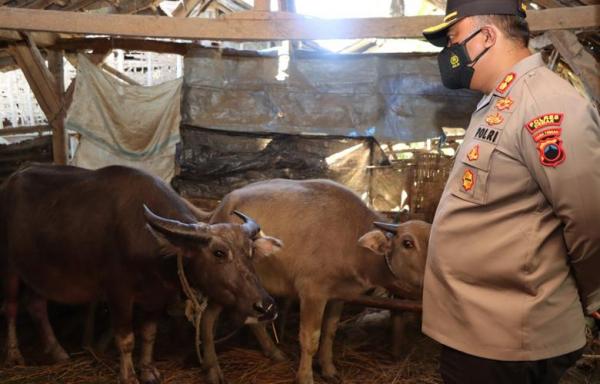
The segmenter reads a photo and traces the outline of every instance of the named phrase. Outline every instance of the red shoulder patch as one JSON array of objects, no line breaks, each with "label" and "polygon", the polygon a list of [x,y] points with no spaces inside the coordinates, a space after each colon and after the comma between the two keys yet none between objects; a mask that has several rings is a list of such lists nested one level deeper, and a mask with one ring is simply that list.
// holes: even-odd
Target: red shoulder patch
[{"label": "red shoulder patch", "polygon": [[563,143],[561,136],[562,129],[557,127],[558,128],[550,128],[539,131],[533,135],[533,139],[537,143],[536,148],[538,149],[541,165],[555,167],[562,163],[566,158],[566,154],[563,147]]},{"label": "red shoulder patch", "polygon": [[508,90],[516,78],[518,76],[514,73],[509,73],[499,84],[496,89],[497,93],[503,94]]},{"label": "red shoulder patch", "polygon": [[555,126],[559,126],[562,124],[564,117],[564,113],[547,113],[549,114],[544,114],[537,117],[533,119],[526,124],[525,123],[525,128],[532,134],[538,130],[548,127]]}]

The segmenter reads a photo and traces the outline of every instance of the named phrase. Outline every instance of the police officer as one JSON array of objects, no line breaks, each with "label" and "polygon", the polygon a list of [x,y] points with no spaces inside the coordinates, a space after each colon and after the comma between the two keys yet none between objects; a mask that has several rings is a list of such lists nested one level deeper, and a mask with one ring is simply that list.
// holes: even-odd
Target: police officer
[{"label": "police officer", "polygon": [[424,35],[431,43],[443,47],[438,59],[443,84],[452,89],[467,88],[483,92],[484,96],[473,114],[438,207],[432,228],[425,279],[423,305],[423,332],[442,344],[440,370],[445,383],[505,383],[509,384],[556,383],[581,354],[585,341],[584,312],[591,314],[600,309],[600,118],[596,109],[567,82],[545,67],[540,53],[532,55],[528,49],[529,32],[524,3],[516,0],[448,0],[444,23],[424,30]]}]

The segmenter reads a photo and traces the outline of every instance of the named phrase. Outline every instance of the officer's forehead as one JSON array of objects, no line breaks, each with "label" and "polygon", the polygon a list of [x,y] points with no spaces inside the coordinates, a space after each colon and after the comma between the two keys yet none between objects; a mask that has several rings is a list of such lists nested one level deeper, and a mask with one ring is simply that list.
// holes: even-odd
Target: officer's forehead
[{"label": "officer's forehead", "polygon": [[454,24],[448,29],[447,36],[450,38],[460,35],[461,35],[461,33],[469,32],[471,29],[473,23],[473,19],[470,17],[465,17]]}]

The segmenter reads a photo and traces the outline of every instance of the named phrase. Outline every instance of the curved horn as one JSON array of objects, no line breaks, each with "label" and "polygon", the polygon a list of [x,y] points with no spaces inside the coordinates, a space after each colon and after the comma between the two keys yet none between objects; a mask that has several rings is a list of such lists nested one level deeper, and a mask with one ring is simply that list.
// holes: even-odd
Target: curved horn
[{"label": "curved horn", "polygon": [[390,233],[396,234],[399,226],[399,224],[395,224],[380,222],[374,222],[374,225],[378,228]]},{"label": "curved horn", "polygon": [[239,211],[236,210],[232,212],[234,214],[241,218],[244,222],[242,226],[243,230],[248,234],[250,238],[254,238],[260,231],[260,226],[253,219]]},{"label": "curved horn", "polygon": [[155,214],[145,204],[143,205],[144,211],[144,215],[148,223],[154,228],[162,232],[163,232],[186,237],[199,238],[205,238],[206,233],[206,225],[202,223],[198,223],[188,224],[175,220],[164,218]]}]

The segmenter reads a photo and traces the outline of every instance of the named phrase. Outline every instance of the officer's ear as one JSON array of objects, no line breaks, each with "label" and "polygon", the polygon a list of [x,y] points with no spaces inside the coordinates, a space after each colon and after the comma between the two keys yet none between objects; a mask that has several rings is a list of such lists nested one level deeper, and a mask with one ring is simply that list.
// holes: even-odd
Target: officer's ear
[{"label": "officer's ear", "polygon": [[494,25],[489,25],[482,28],[481,32],[484,38],[484,47],[489,48],[495,45],[497,37],[500,32]]}]

